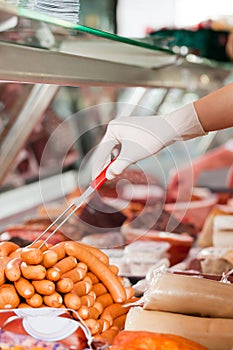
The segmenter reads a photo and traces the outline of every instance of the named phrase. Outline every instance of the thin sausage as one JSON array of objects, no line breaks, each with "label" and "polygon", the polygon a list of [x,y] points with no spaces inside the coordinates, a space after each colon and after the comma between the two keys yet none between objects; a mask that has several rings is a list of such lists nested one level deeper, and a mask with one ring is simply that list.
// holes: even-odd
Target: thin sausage
[{"label": "thin sausage", "polygon": [[81,297],[81,296],[86,295],[89,293],[92,287],[93,286],[89,283],[85,281],[79,281],[81,282],[74,283],[74,285],[72,291],[74,293]]},{"label": "thin sausage", "polygon": [[46,271],[45,267],[39,264],[37,265],[30,265],[25,262],[22,262],[20,266],[21,271],[24,278],[31,280],[42,280],[44,279],[46,275]]},{"label": "thin sausage", "polygon": [[102,303],[97,301],[96,300],[93,306],[94,307],[99,311],[99,315],[100,314],[103,312],[104,308]]},{"label": "thin sausage", "polygon": [[109,346],[110,345],[111,345],[114,339],[118,333],[119,331],[118,327],[114,326],[111,327],[96,337],[94,338],[97,340],[99,339],[103,341],[103,340],[107,342]]},{"label": "thin sausage", "polygon": [[95,301],[96,300],[92,297],[94,296],[88,295],[83,295],[85,296],[81,296],[80,298],[82,305],[87,305],[85,306],[90,307],[94,305]]},{"label": "thin sausage", "polygon": [[55,292],[53,294],[49,295],[45,295],[43,299],[45,304],[50,307],[57,308],[61,307],[62,303],[63,303],[63,299],[61,295],[59,293]]},{"label": "thin sausage", "polygon": [[2,284],[4,285],[0,286],[0,309],[10,309],[18,307],[19,303],[20,303],[20,299],[18,295],[14,286],[9,284]]},{"label": "thin sausage", "polygon": [[87,319],[86,318],[85,323],[89,329],[92,335],[94,335],[98,333],[99,333],[100,327],[99,322],[98,324],[97,320],[93,319]]},{"label": "thin sausage", "polygon": [[[92,254],[99,260],[101,261],[106,265],[108,265],[109,261],[109,259],[107,255],[99,249],[97,248],[81,242],[73,242],[76,244],[80,246],[80,248],[84,248],[90,252]],[[80,261],[81,261],[83,262],[84,261],[80,259]],[[69,241],[68,243],[70,243]],[[86,263],[85,261],[84,263]]]},{"label": "thin sausage", "polygon": [[22,260],[26,262],[27,264],[32,265],[36,265],[41,263],[43,259],[43,255],[41,250],[37,248],[31,247],[24,247],[21,252],[21,256]]},{"label": "thin sausage", "polygon": [[83,281],[85,281],[92,285],[92,280],[89,276],[85,276],[83,279]]},{"label": "thin sausage", "polygon": [[22,261],[22,259],[20,258],[12,258],[7,264],[5,268],[5,274],[8,280],[13,282],[18,280],[21,276],[21,272],[20,265]]},{"label": "thin sausage", "polygon": [[41,307],[42,303],[43,303],[43,299],[41,295],[37,293],[35,293],[31,298],[27,298],[26,301],[27,304],[32,307],[36,308]]},{"label": "thin sausage", "polygon": [[119,331],[124,329],[126,319],[127,315],[128,314],[124,314],[120,316],[119,316],[113,320],[113,326],[116,326],[117,327]]},{"label": "thin sausage", "polygon": [[100,318],[107,319],[108,319],[109,314],[113,320],[122,315],[126,314],[128,312],[129,308],[130,307],[125,307],[120,304],[116,303],[113,303],[105,308],[102,313],[100,317]]},{"label": "thin sausage", "polygon": [[65,306],[68,308],[72,309],[73,310],[77,310],[79,309],[81,305],[81,301],[78,295],[77,295],[73,293],[66,293],[63,297]]},{"label": "thin sausage", "polygon": [[89,307],[89,318],[95,319],[99,319],[98,318],[100,314],[99,310],[95,307],[94,306],[90,306],[92,307]]},{"label": "thin sausage", "polygon": [[83,305],[80,305],[82,306],[78,309],[78,313],[80,317],[84,320],[88,319],[89,315],[89,310],[87,306]]},{"label": "thin sausage", "polygon": [[26,279],[22,277],[20,277],[16,282],[15,280],[14,285],[18,293],[24,298],[29,298],[33,296],[35,292],[35,290],[32,284]]},{"label": "thin sausage", "polygon": [[48,296],[54,293],[55,291],[55,285],[52,281],[44,279],[45,280],[36,281],[32,281],[32,285],[33,285],[37,293],[47,296]]},{"label": "thin sausage", "polygon": [[52,267],[48,269],[46,273],[46,279],[56,282],[57,281],[61,278],[61,273],[60,269],[55,267]]},{"label": "thin sausage", "polygon": [[78,262],[77,267],[82,269],[85,270],[86,273],[88,270],[88,268],[86,264],[82,262]]},{"label": "thin sausage", "polygon": [[104,332],[111,327],[109,322],[107,320],[101,319],[99,319],[97,320],[100,326],[99,334],[100,333]]},{"label": "thin sausage", "polygon": [[109,265],[110,270],[115,274],[113,275],[118,275],[119,271],[119,270],[118,266],[114,265]]},{"label": "thin sausage", "polygon": [[92,272],[88,271],[86,275],[86,276],[91,278],[92,282],[92,284],[96,284],[100,281],[99,280],[96,275]]},{"label": "thin sausage", "polygon": [[109,305],[113,303],[113,300],[110,294],[108,293],[104,293],[106,294],[101,295],[96,298],[96,301],[101,303],[105,309],[108,305]]},{"label": "thin sausage", "polygon": [[39,248],[42,252],[46,251],[49,247],[49,244],[46,242],[44,245],[44,241],[45,240],[41,239],[36,242],[31,244],[30,247],[37,248]]},{"label": "thin sausage", "polygon": [[117,278],[107,266],[95,256],[86,249],[81,247],[78,243],[74,242],[67,242],[65,245],[67,255],[73,256],[87,265],[90,271],[92,271],[103,283],[109,291],[114,301],[120,303],[126,301],[126,294],[123,286],[122,286]]},{"label": "thin sausage", "polygon": [[108,321],[109,325],[112,326],[113,324],[113,316],[112,318],[111,314],[105,314],[105,316],[103,317],[101,317],[103,315],[101,314],[100,319],[104,319],[104,320]]},{"label": "thin sausage", "polygon": [[71,270],[77,266],[77,261],[76,257],[72,256],[68,256],[58,261],[54,266],[54,267],[58,267],[61,271],[62,275],[63,274]]},{"label": "thin sausage", "polygon": [[19,246],[13,242],[0,242],[0,257],[6,257],[8,256],[17,249],[19,248]]},{"label": "thin sausage", "polygon": [[59,280],[56,284],[56,290],[60,293],[67,293],[71,292],[71,291],[73,288],[74,283],[73,282],[70,278],[63,278]]},{"label": "thin sausage", "polygon": [[135,289],[133,287],[127,286],[129,287],[125,287],[126,294],[127,300],[133,298],[135,294]]},{"label": "thin sausage", "polygon": [[43,252],[43,258],[42,263],[44,267],[49,268],[55,265],[58,261],[58,256],[56,252],[57,251],[54,251],[50,249]]},{"label": "thin sausage", "polygon": [[88,295],[93,297],[94,301],[96,301],[96,295],[94,291],[92,289],[88,294]]},{"label": "thin sausage", "polygon": [[57,253],[58,259],[59,260],[63,259],[66,255],[65,248],[64,246],[66,242],[62,242],[58,243],[52,247],[48,249],[54,251]]},{"label": "thin sausage", "polygon": [[103,284],[104,283],[96,283],[98,284],[94,284],[92,290],[93,288],[93,290],[95,293],[97,297],[106,293],[107,293],[107,289],[106,288]]},{"label": "thin sausage", "polygon": [[77,267],[76,267],[73,269],[63,274],[62,277],[66,278],[70,278],[75,283],[79,281],[83,280],[86,275],[86,271],[82,268],[78,267],[78,264]]}]

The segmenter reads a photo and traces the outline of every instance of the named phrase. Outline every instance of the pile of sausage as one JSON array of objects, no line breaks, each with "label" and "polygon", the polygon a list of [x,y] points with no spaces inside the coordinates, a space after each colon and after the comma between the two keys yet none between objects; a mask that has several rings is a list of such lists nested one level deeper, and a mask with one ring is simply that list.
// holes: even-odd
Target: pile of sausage
[{"label": "pile of sausage", "polygon": [[107,255],[97,248],[73,241],[65,241],[52,246],[46,243],[41,247],[42,240],[33,245],[20,249],[14,242],[0,242],[0,309],[8,309],[28,307],[38,308],[43,307],[66,308],[74,310],[84,321],[94,337],[110,341],[124,326],[126,315],[129,309],[125,304],[134,300],[134,288],[124,286],[122,278],[118,274],[118,268],[114,265],[110,265]]}]

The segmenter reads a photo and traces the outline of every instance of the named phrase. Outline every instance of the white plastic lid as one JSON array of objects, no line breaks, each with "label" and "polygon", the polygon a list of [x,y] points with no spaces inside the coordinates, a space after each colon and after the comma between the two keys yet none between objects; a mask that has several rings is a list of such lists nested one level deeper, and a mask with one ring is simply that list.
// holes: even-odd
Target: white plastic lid
[{"label": "white plastic lid", "polygon": [[18,316],[23,318],[22,322],[25,330],[28,334],[37,339],[48,341],[57,341],[65,338],[69,336],[78,329],[80,325],[77,321],[67,318],[58,316],[65,313],[64,309],[48,308],[34,308],[36,309],[28,308],[24,308],[20,309],[13,309]]},{"label": "white plastic lid", "polygon": [[28,334],[35,338],[47,341],[56,341],[67,338],[69,336],[77,330],[80,324],[74,320],[62,317],[44,316],[39,316],[35,317],[31,316],[23,317],[23,325]]}]

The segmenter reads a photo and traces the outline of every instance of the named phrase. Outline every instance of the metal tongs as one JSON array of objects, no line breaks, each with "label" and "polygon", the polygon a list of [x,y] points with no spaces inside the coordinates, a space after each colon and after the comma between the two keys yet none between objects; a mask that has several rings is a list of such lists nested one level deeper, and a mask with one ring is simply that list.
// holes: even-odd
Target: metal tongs
[{"label": "metal tongs", "polygon": [[[55,224],[65,216],[65,218],[61,221],[59,225],[54,229],[42,243],[39,247],[39,249],[43,247],[47,242],[61,227],[75,212],[87,199],[105,183],[107,179],[106,177],[106,173],[110,165],[114,162],[115,158],[101,171],[101,172],[89,185],[85,191],[62,212],[44,231],[28,246],[32,245],[41,239]],[[71,209],[72,209],[70,213],[66,216],[64,215]]]}]

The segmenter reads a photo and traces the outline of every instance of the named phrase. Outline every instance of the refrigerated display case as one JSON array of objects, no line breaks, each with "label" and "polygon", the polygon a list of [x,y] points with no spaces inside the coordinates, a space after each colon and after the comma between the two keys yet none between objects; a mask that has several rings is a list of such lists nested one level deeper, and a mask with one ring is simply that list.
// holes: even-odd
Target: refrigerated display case
[{"label": "refrigerated display case", "polygon": [[[0,78],[3,89],[7,86],[20,87],[20,92],[10,116],[8,121],[3,112],[2,121],[0,164],[0,184],[4,187],[5,180],[14,166],[16,158],[35,130],[35,126],[39,125],[46,115],[49,121],[54,111],[58,113],[61,124],[65,125],[69,115],[77,113],[84,108],[82,104],[87,96],[99,95],[97,99],[87,99],[85,107],[93,107],[93,113],[87,123],[85,116],[89,111],[83,113],[84,117],[74,124],[68,125],[68,138],[72,138],[72,132],[80,133],[88,127],[84,124],[92,123],[92,131],[86,138],[80,136],[79,142],[75,144],[73,158],[67,160],[67,165],[77,170],[81,159],[98,143],[104,131],[104,125],[117,114],[128,115],[135,113],[145,115],[149,111],[166,113],[171,109],[213,90],[232,80],[232,72],[231,63],[221,63],[192,55],[183,55],[155,45],[150,38],[136,39],[122,37],[111,32],[63,21],[27,9],[17,8],[0,0],[1,19],[0,32]],[[40,174],[41,178],[63,172],[66,167],[64,163],[56,169],[57,157],[54,162],[45,164],[44,170],[39,156]],[[215,134],[211,134],[203,141],[199,141],[194,156],[203,152],[208,148]],[[169,167],[167,154],[161,152],[160,159],[165,169]],[[54,148],[58,150],[67,137],[63,135]],[[106,111],[95,106],[99,104],[105,104]],[[36,182],[39,178],[38,174],[31,179]],[[41,143],[48,141],[42,137]]]}]

